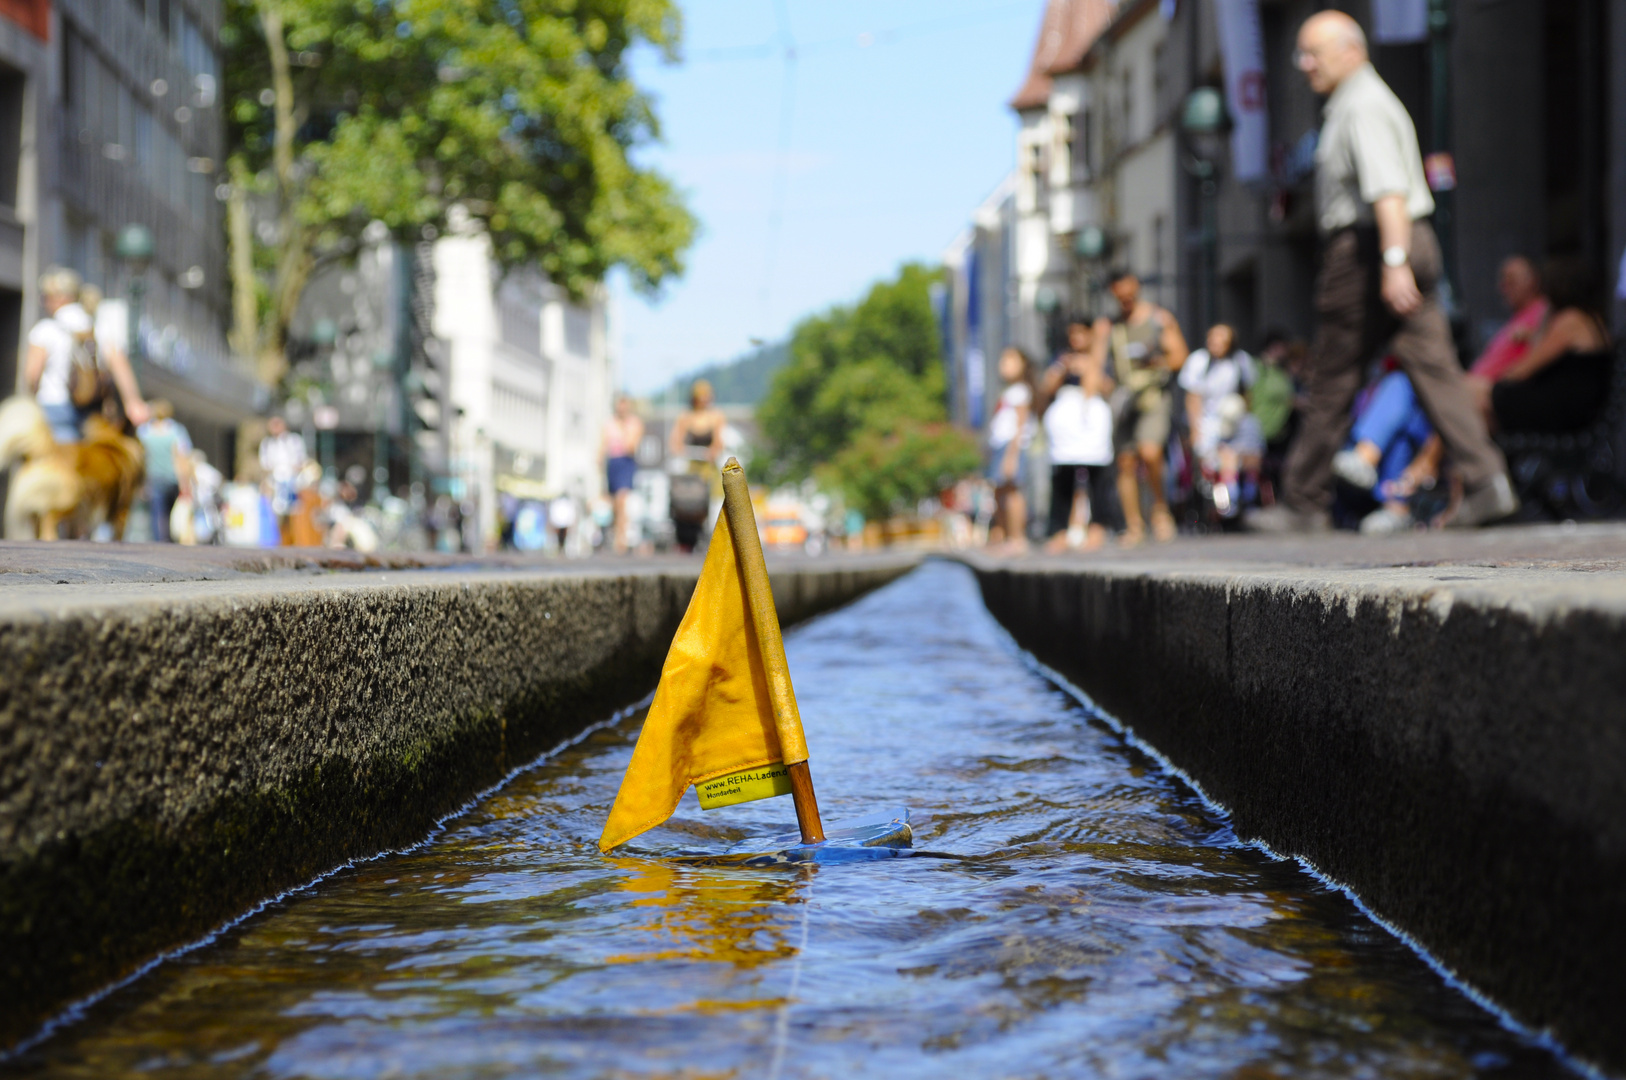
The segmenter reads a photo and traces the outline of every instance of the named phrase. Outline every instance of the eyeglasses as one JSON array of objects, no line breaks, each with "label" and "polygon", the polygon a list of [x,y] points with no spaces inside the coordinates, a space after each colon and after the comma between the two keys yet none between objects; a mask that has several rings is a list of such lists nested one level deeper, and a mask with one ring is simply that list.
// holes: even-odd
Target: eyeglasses
[{"label": "eyeglasses", "polygon": [[1321,63],[1325,54],[1337,48],[1336,42],[1309,47],[1296,47],[1292,55],[1294,65],[1301,68],[1308,62]]}]

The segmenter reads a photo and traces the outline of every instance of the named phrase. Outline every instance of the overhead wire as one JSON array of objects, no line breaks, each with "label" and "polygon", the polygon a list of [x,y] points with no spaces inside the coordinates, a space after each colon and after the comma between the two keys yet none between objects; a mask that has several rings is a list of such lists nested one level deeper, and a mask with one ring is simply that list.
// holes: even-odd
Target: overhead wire
[{"label": "overhead wire", "polygon": [[810,52],[822,52],[845,46],[862,49],[1001,18],[1013,7],[1030,7],[1033,0],[1015,0],[967,15],[926,19],[874,32],[828,38],[799,46],[795,38],[786,0],[771,0],[776,24],[775,37],[761,44],[723,47],[695,51],[684,56],[686,62],[718,62],[768,59],[777,53],[782,58],[783,70],[777,146],[770,190],[762,282],[759,294],[759,319],[765,336],[772,325],[773,288],[788,191],[790,150],[793,136],[797,78],[797,60]]},{"label": "overhead wire", "polygon": [[769,203],[764,274],[760,298],[760,318],[764,331],[771,325],[772,286],[783,219],[788,179],[788,162],[794,119],[797,49],[786,0],[773,0],[784,62],[778,144]]},{"label": "overhead wire", "polygon": [[[879,30],[822,39],[804,43],[797,47],[798,58],[844,48],[863,49],[879,44],[891,44],[942,31],[1003,19],[1012,8],[1032,9],[1032,0],[1011,0],[1005,3],[964,15],[930,18]],[[783,49],[782,29],[768,41],[747,45],[723,46],[687,51],[682,55],[685,63],[712,63],[769,59]]]}]

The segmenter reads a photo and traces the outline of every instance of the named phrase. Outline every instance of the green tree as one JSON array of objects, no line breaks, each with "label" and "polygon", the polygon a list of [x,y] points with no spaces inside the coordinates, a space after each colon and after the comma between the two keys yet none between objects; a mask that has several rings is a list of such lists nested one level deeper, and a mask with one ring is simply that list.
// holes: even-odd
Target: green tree
[{"label": "green tree", "polygon": [[304,287],[321,261],[349,254],[362,227],[377,219],[401,236],[434,235],[460,214],[484,228],[503,264],[534,263],[552,280],[580,297],[618,265],[648,291],[678,272],[696,226],[668,179],[631,161],[631,149],[659,135],[654,109],[627,76],[626,53],[644,42],[675,58],[681,19],[671,0],[227,0],[224,30],[229,140],[228,224],[234,302],[233,345],[259,359],[262,376],[274,381],[284,373],[286,333]]},{"label": "green tree", "polygon": [[819,470],[824,483],[840,489],[850,503],[871,520],[883,519],[900,511],[908,511],[922,499],[939,494],[962,477],[977,470],[982,460],[978,444],[966,433],[946,423],[904,423],[889,434],[865,430],[830,463]]},{"label": "green tree", "polygon": [[800,322],[792,333],[789,364],[779,370],[757,416],[767,445],[752,463],[755,473],[768,482],[798,481],[811,476],[844,492],[867,516],[878,517],[909,508],[978,465],[978,450],[968,435],[946,424],[945,383],[937,324],[929,296],[937,271],[918,264],[907,264],[894,280],[875,284],[857,305],[836,307]]}]

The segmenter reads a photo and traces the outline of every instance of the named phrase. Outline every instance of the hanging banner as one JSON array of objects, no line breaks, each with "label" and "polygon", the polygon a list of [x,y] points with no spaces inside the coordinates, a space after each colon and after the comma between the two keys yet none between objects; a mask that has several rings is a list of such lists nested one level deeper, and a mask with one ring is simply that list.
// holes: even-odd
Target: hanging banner
[{"label": "hanging banner", "polygon": [[978,249],[979,235],[975,235],[967,256],[966,278],[967,282],[966,335],[963,364],[967,398],[966,420],[974,427],[980,429],[985,421],[983,415],[985,391],[986,362],[982,346],[982,273],[980,253]]},{"label": "hanging banner", "polygon": [[1224,62],[1227,105],[1233,125],[1231,140],[1233,174],[1237,180],[1246,183],[1258,183],[1269,179],[1269,136],[1265,89],[1264,49],[1257,0],[1216,0],[1220,42]]},{"label": "hanging banner", "polygon": [[1425,41],[1429,38],[1428,15],[1428,0],[1372,0],[1372,39],[1375,44],[1411,44]]}]

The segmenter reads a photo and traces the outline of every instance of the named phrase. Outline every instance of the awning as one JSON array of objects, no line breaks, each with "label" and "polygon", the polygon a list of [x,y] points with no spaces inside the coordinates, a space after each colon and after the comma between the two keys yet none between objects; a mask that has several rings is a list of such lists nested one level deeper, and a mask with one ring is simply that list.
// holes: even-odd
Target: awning
[{"label": "awning", "polygon": [[177,412],[191,418],[226,427],[236,426],[266,411],[270,405],[270,390],[231,370],[212,367],[184,375],[150,361],[136,360],[132,364],[143,397],[147,399],[165,398],[173,404]]}]

